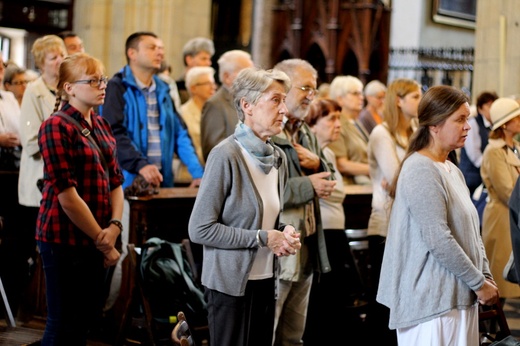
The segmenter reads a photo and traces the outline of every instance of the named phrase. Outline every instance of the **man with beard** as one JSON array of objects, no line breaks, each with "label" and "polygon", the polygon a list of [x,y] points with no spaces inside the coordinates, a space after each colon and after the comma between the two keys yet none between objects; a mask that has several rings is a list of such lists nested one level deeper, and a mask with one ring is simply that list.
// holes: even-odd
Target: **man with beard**
[{"label": "man with beard", "polygon": [[274,68],[285,72],[291,80],[292,86],[286,97],[286,104],[288,111],[284,129],[281,133],[273,138],[273,142],[284,151],[288,159],[289,179],[285,190],[283,211],[280,215],[280,222],[293,225],[300,234],[302,246],[297,255],[279,259],[281,268],[278,299],[276,304],[274,345],[301,345],[304,332],[310,291],[314,272],[329,272],[331,268],[327,256],[319,206],[319,198],[329,197],[337,182],[328,179],[331,177],[330,167],[323,155],[317,140],[304,119],[316,94],[317,72],[308,62],[300,59],[288,59],[277,64]]}]

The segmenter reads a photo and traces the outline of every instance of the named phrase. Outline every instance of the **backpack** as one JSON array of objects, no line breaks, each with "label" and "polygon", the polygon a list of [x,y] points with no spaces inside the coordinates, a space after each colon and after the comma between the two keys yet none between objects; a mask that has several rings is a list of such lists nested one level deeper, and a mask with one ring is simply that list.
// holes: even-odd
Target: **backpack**
[{"label": "backpack", "polygon": [[169,242],[155,237],[150,239],[142,246],[141,263],[140,269],[143,289],[148,300],[154,320],[159,323],[168,324],[171,317],[176,316],[179,311],[183,311],[190,323],[195,326],[207,326],[207,311],[202,288],[195,280],[186,256],[186,252],[181,244]]}]

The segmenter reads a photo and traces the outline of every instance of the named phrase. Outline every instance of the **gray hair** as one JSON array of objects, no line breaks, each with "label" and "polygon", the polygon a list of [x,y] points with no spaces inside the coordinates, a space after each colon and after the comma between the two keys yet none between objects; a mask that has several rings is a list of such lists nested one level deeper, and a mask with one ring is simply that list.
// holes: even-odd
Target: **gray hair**
[{"label": "gray hair", "polygon": [[244,99],[255,106],[262,95],[273,83],[278,82],[282,84],[286,93],[290,90],[291,84],[289,77],[284,72],[275,70],[265,70],[254,67],[242,69],[232,84],[232,93],[234,100],[235,107],[237,111],[239,120],[243,122],[245,118],[245,115],[241,107],[241,100]]},{"label": "gray hair", "polygon": [[349,76],[339,76],[335,77],[331,83],[330,88],[329,95],[331,99],[337,100],[338,98],[343,96],[357,88],[363,89],[363,84],[360,79],[356,77],[348,75]]},{"label": "gray hair", "polygon": [[364,91],[365,96],[375,96],[381,92],[386,92],[387,88],[385,84],[384,84],[378,80],[373,80],[366,84]]},{"label": "gray hair", "polygon": [[287,59],[280,62],[275,65],[273,69],[279,70],[285,73],[293,80],[295,74],[299,68],[303,68],[310,71],[316,80],[318,76],[318,71],[307,61],[302,59],[294,58],[292,59]]},{"label": "gray hair", "polygon": [[5,83],[11,84],[14,77],[15,77],[20,74],[24,74],[26,73],[26,69],[15,64],[10,63],[12,64],[8,64],[7,68],[5,70],[3,82],[3,84],[7,84]]},{"label": "gray hair", "polygon": [[242,59],[247,59],[252,60],[251,56],[248,52],[241,50],[231,50],[226,52],[221,55],[217,62],[219,66],[219,79],[222,83],[225,73],[232,74],[237,70],[238,66],[238,62]]},{"label": "gray hair", "polygon": [[213,41],[207,38],[203,37],[196,37],[189,40],[184,46],[182,50],[183,56],[183,61],[185,66],[187,66],[186,61],[186,56],[194,56],[203,51],[208,53],[211,57],[215,54],[215,50]]},{"label": "gray hair", "polygon": [[215,69],[209,66],[195,66],[188,70],[186,74],[185,80],[186,88],[189,90],[194,84],[198,83],[199,80],[201,76],[208,75],[212,77],[213,77],[215,73]]}]

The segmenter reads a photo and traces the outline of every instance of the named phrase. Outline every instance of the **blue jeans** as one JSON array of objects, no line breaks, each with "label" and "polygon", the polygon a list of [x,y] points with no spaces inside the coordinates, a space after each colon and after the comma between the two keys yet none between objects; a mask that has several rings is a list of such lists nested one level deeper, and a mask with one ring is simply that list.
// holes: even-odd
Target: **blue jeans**
[{"label": "blue jeans", "polygon": [[101,317],[105,294],[105,282],[107,270],[103,267],[103,254],[94,247],[73,246],[37,241],[43,263],[46,283],[47,313],[46,326],[41,345],[86,345],[89,328]]}]

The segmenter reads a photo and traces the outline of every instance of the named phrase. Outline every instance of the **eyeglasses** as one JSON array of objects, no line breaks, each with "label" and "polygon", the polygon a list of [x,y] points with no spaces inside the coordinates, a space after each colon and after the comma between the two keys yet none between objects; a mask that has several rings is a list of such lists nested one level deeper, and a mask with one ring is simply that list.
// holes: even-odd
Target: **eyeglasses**
[{"label": "eyeglasses", "polygon": [[348,94],[352,94],[351,95],[359,97],[359,96],[363,96],[363,93],[360,91],[348,91]]},{"label": "eyeglasses", "polygon": [[10,84],[15,86],[26,85],[31,81],[25,80],[21,80],[23,81],[14,81],[8,84]]},{"label": "eyeglasses", "polygon": [[314,87],[307,86],[303,86],[301,87],[293,87],[295,88],[303,91],[311,95],[316,95],[318,93],[318,89],[312,88]]},{"label": "eyeglasses", "polygon": [[100,84],[103,83],[106,85],[108,81],[108,77],[106,76],[102,76],[101,78],[97,79],[82,80],[78,80],[70,83],[75,84],[88,84],[93,88],[98,88],[102,85]]}]

